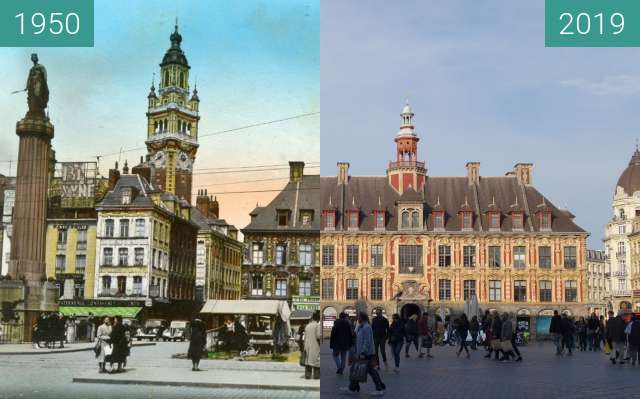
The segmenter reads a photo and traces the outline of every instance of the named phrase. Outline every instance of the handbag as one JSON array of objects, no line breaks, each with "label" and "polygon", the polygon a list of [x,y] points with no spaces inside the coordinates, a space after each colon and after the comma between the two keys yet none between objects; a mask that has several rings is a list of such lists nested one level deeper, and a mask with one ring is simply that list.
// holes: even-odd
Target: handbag
[{"label": "handbag", "polygon": [[473,338],[470,332],[467,333],[466,342],[472,342],[473,340]]},{"label": "handbag", "polygon": [[105,347],[104,351],[105,357],[107,356],[111,356],[113,352],[113,345],[109,345]]},{"label": "handbag", "polygon": [[505,352],[513,351],[514,349],[512,345],[511,341],[501,341],[500,343],[501,349]]},{"label": "handbag", "polygon": [[605,340],[605,343],[603,351],[605,355],[606,353],[607,355],[611,353],[611,347],[608,340]]},{"label": "handbag", "polygon": [[367,373],[368,359],[363,360],[359,358],[358,360],[354,360],[351,366],[350,370],[350,374],[349,376],[350,380],[355,381],[361,383],[366,383],[367,379]]},{"label": "handbag", "polygon": [[303,349],[301,352],[299,363],[300,366],[306,366],[306,351]]},{"label": "handbag", "polygon": [[101,345],[99,341],[100,340],[98,340],[95,345],[93,349],[96,358],[99,357],[101,350]]},{"label": "handbag", "polygon": [[501,344],[499,339],[492,339],[490,342],[491,347],[496,351],[501,349]]}]

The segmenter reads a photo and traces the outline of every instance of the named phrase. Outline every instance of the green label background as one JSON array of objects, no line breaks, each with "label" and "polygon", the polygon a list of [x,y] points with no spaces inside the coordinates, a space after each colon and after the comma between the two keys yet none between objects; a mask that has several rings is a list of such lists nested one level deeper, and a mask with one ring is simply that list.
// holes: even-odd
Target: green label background
[{"label": "green label background", "polygon": [[[550,47],[633,47],[640,46],[640,0],[545,0],[545,46]],[[591,32],[585,35],[577,33],[576,26],[577,15],[584,12],[591,16]],[[625,23],[623,32],[613,36],[612,32],[618,30],[610,24],[611,15],[617,12],[623,14]],[[561,30],[566,26],[567,17],[561,22],[560,15],[566,12],[573,14],[573,21],[569,30],[575,33],[572,35],[560,35]],[[593,17],[598,13],[603,13],[603,30],[604,34],[600,35],[600,27],[599,20]]]},{"label": "green label background", "polygon": [[[0,0],[0,47],[94,47],[94,0]],[[80,24],[80,30],[74,35],[69,35],[64,29],[60,35],[54,35],[49,31],[50,25],[50,15],[54,12],[64,13],[62,17],[63,25],[67,13],[74,12],[79,16]],[[46,22],[45,30],[39,35],[32,34],[36,30],[31,23],[31,16],[37,12],[44,14]],[[20,35],[20,19],[14,16],[24,12],[24,34]],[[75,19],[71,18],[71,30],[75,29]],[[56,24],[54,31],[59,28]]]}]

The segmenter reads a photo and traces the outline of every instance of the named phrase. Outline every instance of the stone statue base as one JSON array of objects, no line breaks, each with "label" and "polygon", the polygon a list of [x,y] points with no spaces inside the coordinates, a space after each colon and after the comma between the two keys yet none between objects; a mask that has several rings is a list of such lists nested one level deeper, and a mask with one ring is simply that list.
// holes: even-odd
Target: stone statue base
[{"label": "stone statue base", "polygon": [[50,141],[54,136],[54,127],[50,122],[49,118],[43,117],[35,117],[27,115],[27,116],[16,123],[16,133],[18,136],[27,135],[35,135],[44,136],[44,138]]},{"label": "stone statue base", "polygon": [[0,299],[3,309],[14,309],[17,319],[10,321],[3,320],[2,323],[14,324],[15,328],[10,331],[20,331],[19,336],[3,337],[3,341],[10,340],[16,340],[20,342],[31,342],[32,338],[33,329],[40,315],[45,312],[49,312],[58,311],[58,289],[54,283],[48,282],[21,281],[19,280],[5,280],[0,282]]}]

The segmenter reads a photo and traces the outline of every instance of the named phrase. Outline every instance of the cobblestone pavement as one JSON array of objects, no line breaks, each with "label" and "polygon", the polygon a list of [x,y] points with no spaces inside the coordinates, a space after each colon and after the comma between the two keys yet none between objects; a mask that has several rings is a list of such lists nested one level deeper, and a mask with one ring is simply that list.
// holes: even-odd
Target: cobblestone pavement
[{"label": "cobblestone pavement", "polygon": [[[381,370],[381,376],[387,387],[386,397],[401,398],[445,398],[450,399],[465,398],[542,398],[546,399],[561,398],[565,399],[592,398],[640,398],[640,366],[622,365],[612,365],[602,352],[578,352],[571,356],[556,357],[551,343],[536,343],[521,348],[524,361],[520,363],[502,363],[483,358],[484,350],[472,351],[470,359],[456,357],[454,347],[436,347],[433,351],[434,359],[417,358],[413,346],[408,359],[402,355],[399,374],[392,372],[393,361],[388,347],[387,351],[390,365],[389,370]],[[322,346],[321,398],[349,397],[337,391],[339,386],[348,386],[348,377],[335,375],[336,369],[327,344]],[[369,377],[367,384],[361,384],[361,397],[375,388]]]},{"label": "cobblestone pavement", "polygon": [[[97,369],[97,364],[91,351],[69,353],[34,355],[0,355],[0,376],[2,376],[2,386],[0,390],[0,398],[69,399],[114,399],[138,398],[142,399],[195,398],[238,399],[252,398],[263,399],[277,398],[282,399],[295,399],[320,398],[319,392],[244,389],[181,387],[138,385],[90,384],[72,382],[72,377]],[[170,359],[173,353],[186,352],[188,343],[166,343],[162,342],[154,346],[133,348],[128,367],[157,367],[159,371],[168,372],[173,368],[191,368],[190,360]],[[243,378],[243,369],[263,369],[265,364],[233,361],[226,362],[202,360],[201,365],[202,369],[223,368],[230,370],[237,370],[239,379]],[[283,371],[291,375],[292,371]],[[285,368],[291,366],[281,365]]]}]

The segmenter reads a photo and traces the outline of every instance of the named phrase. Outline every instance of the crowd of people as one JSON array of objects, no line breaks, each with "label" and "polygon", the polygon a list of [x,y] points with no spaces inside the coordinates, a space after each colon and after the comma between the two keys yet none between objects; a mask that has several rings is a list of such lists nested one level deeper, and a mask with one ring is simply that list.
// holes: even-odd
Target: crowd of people
[{"label": "crowd of people", "polygon": [[[96,344],[94,348],[95,354],[98,361],[99,372],[104,373],[108,372],[113,373],[123,372],[126,367],[127,358],[130,354],[130,349],[132,345],[132,335],[130,329],[124,324],[121,316],[104,317],[103,322],[97,329],[96,338]],[[108,362],[110,366],[110,371],[105,370]],[[116,363],[116,368],[113,367]]]},{"label": "crowd of people", "polygon": [[57,346],[62,349],[66,343],[72,343],[78,341],[93,341],[97,324],[99,324],[99,320],[91,315],[86,318],[78,318],[74,316],[66,316],[58,312],[46,312],[40,315],[33,328],[33,341],[34,347],[40,347],[53,348]]}]

